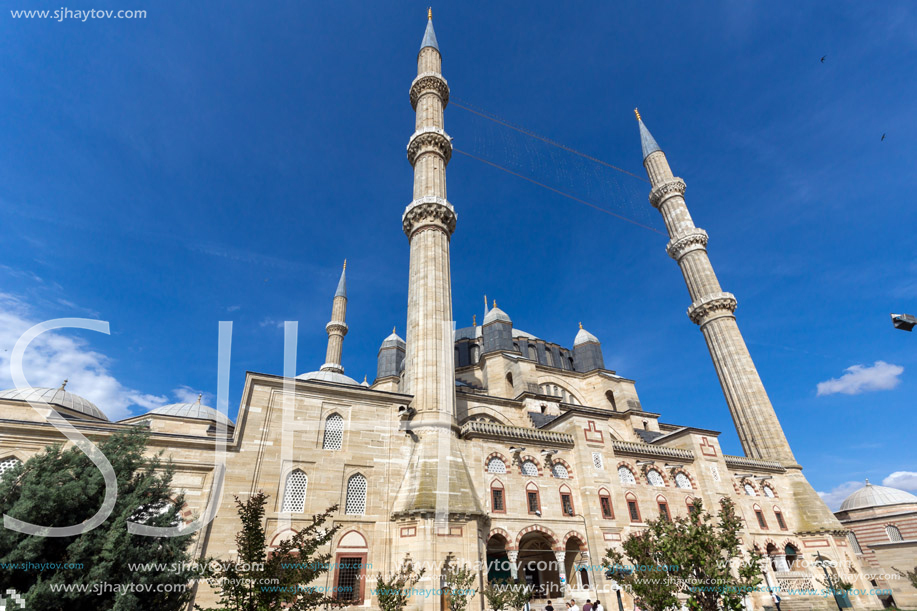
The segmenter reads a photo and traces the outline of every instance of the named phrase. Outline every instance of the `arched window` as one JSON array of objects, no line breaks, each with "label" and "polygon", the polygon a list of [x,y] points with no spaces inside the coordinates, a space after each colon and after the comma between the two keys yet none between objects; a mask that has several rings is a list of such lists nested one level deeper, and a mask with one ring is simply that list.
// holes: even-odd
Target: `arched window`
[{"label": "arched window", "polygon": [[505,490],[503,484],[498,480],[494,480],[491,485],[491,508],[493,513],[506,513],[506,503]]},{"label": "arched window", "polygon": [[10,457],[0,461],[0,478],[2,478],[3,474],[13,469],[21,463],[19,459],[14,457]]},{"label": "arched window", "polygon": [[607,400],[612,410],[617,411],[616,403],[613,392],[609,389],[605,394]]},{"label": "arched window", "polygon": [[603,488],[599,490],[600,509],[604,519],[613,519],[614,515],[609,492]]},{"label": "arched window", "polygon": [[743,487],[744,487],[745,494],[751,496],[756,496],[756,493],[753,486],[749,483],[745,482]]},{"label": "arched window", "polygon": [[489,473],[502,474],[506,474],[506,466],[504,462],[501,458],[497,457],[492,457],[489,461],[487,465],[487,470]]},{"label": "arched window", "polygon": [[574,506],[572,500],[572,491],[565,485],[559,489],[562,513],[565,516],[575,516]]},{"label": "arched window", "polygon": [[621,484],[627,485],[631,485],[636,484],[636,480],[633,473],[629,468],[625,466],[618,467],[618,474]]},{"label": "arched window", "polygon": [[681,472],[676,474],[675,479],[676,486],[681,489],[692,489],[692,485],[687,475]]},{"label": "arched window", "polygon": [[652,469],[647,472],[647,479],[649,483],[653,486],[658,487],[664,487],[665,485],[664,481],[661,475],[658,471]]},{"label": "arched window", "polygon": [[781,530],[788,530],[787,525],[783,515],[781,511],[778,507],[774,507],[774,511],[776,519]]},{"label": "arched window", "polygon": [[528,511],[529,514],[536,514],[540,513],[540,494],[537,486],[530,482],[526,487],[526,499]]},{"label": "arched window", "polygon": [[660,495],[657,498],[657,507],[658,505],[660,519],[667,521],[671,520],[668,504],[666,499]]},{"label": "arched window", "polygon": [[367,480],[363,475],[358,473],[351,476],[348,481],[347,486],[345,509],[345,514],[350,515],[362,515],[365,513],[367,492]]},{"label": "arched window", "polygon": [[529,359],[537,362],[537,350],[534,344],[529,343],[527,353],[528,351],[528,357]]},{"label": "arched window", "polygon": [[766,485],[765,484],[762,489],[764,496],[770,498],[775,498],[775,495],[772,488],[770,486]]},{"label": "arched window", "polygon": [[636,497],[633,494],[629,493],[626,496],[626,500],[628,509],[629,517],[631,522],[641,522],[641,517],[638,504]]},{"label": "arched window", "polygon": [[514,383],[512,373],[507,373],[505,377],[507,393],[508,396],[513,397],[514,395]]},{"label": "arched window", "polygon": [[753,508],[757,520],[758,526],[762,529],[767,529],[767,524],[761,507],[756,504]]},{"label": "arched window", "polygon": [[798,552],[794,545],[790,544],[786,545],[784,550],[786,558],[786,562],[789,570],[792,570],[794,565],[798,558]]},{"label": "arched window", "polygon": [[479,360],[480,356],[480,347],[476,344],[472,344],[471,349],[471,360],[472,364],[477,364]]},{"label": "arched window", "polygon": [[890,542],[899,542],[904,541],[900,531],[897,526],[893,525],[886,525],[885,529]]},{"label": "arched window", "polygon": [[560,479],[568,479],[569,475],[568,471],[564,465],[560,463],[554,463],[552,469],[553,477]]},{"label": "arched window", "polygon": [[301,469],[295,469],[287,475],[284,490],[281,512],[302,513],[304,510],[308,479],[306,474]]},{"label": "arched window", "polygon": [[853,532],[848,532],[848,541],[850,545],[856,554],[860,555],[864,554],[861,547],[856,536]]},{"label": "arched window", "polygon": [[546,365],[552,367],[554,366],[554,361],[553,354],[551,350],[548,346],[545,346]]},{"label": "arched window", "polygon": [[697,508],[694,503],[694,499],[692,497],[688,497],[685,499],[687,510],[689,515],[693,515],[697,510]]},{"label": "arched window", "polygon": [[532,460],[526,460],[522,463],[521,468],[522,474],[527,476],[538,477],[538,469],[536,465]]},{"label": "arched window", "polygon": [[322,446],[324,450],[339,450],[342,448],[343,436],[343,418],[338,414],[332,414],[325,420],[325,428]]}]

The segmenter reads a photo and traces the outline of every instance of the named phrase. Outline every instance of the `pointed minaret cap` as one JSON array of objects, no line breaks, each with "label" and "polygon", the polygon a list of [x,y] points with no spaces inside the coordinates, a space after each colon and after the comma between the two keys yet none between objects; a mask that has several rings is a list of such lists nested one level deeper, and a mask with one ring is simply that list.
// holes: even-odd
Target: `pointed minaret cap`
[{"label": "pointed minaret cap", "polygon": [[643,122],[638,110],[635,107],[634,112],[638,122],[641,140],[642,151],[644,160],[653,152],[661,151],[661,149]]},{"label": "pointed minaret cap", "polygon": [[428,8],[428,21],[421,46],[421,50],[427,47],[431,47],[439,51],[439,49],[435,33],[432,22],[432,8]]},{"label": "pointed minaret cap", "polygon": [[343,268],[337,288],[334,297],[342,297],[346,298],[346,264],[346,258],[343,265]]},{"label": "pointed minaret cap", "polygon": [[579,330],[576,335],[574,341],[574,346],[578,346],[583,344],[592,342],[593,343],[600,344],[599,340],[592,334],[583,328],[581,321],[579,324]]},{"label": "pointed minaret cap", "polygon": [[393,327],[392,333],[384,339],[380,349],[392,347],[396,347],[405,348],[406,344],[404,340],[397,334],[396,330],[397,329]]}]

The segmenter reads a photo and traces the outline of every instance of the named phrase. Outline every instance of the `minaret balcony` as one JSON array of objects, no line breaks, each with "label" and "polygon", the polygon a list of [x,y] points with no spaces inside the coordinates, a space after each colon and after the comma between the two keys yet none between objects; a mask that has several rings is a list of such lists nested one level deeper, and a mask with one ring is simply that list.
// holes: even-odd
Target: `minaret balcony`
[{"label": "minaret balcony", "polygon": [[726,292],[722,292],[705,296],[695,301],[687,310],[688,317],[697,325],[703,325],[711,320],[725,316],[733,317],[733,314],[737,306],[737,302],[733,294]]},{"label": "minaret balcony", "polygon": [[436,93],[441,98],[443,109],[448,105],[450,91],[446,79],[436,72],[425,72],[418,75],[411,84],[410,93],[410,99],[412,108],[416,111],[418,101],[423,94],[429,92]]},{"label": "minaret balcony", "polygon": [[661,207],[662,203],[670,197],[678,195],[684,196],[686,188],[685,182],[681,179],[676,177],[661,184],[652,189],[649,196],[650,203],[657,209]]},{"label": "minaret balcony", "polygon": [[441,156],[447,164],[451,158],[452,152],[451,138],[443,129],[432,127],[426,127],[415,132],[412,135],[407,146],[407,157],[413,167],[417,158],[421,155],[428,152],[433,152]]},{"label": "minaret balcony", "polygon": [[708,241],[708,234],[702,229],[694,228],[691,232],[671,239],[666,247],[666,251],[674,260],[678,261],[689,252],[696,250],[706,250],[706,246]]},{"label": "minaret balcony", "polygon": [[446,231],[450,236],[454,231],[457,220],[457,215],[453,207],[446,199],[434,196],[426,196],[414,200],[407,206],[403,215],[403,230],[408,237],[412,236],[416,230],[423,226],[437,226]]}]

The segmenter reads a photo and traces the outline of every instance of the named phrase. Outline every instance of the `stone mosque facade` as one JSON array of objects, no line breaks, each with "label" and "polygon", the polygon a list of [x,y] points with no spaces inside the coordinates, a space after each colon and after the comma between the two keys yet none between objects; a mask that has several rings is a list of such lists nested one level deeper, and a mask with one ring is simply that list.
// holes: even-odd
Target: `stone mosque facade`
[{"label": "stone mosque facade", "polygon": [[[431,16],[418,54],[418,73],[409,89],[417,120],[406,151],[414,172],[413,195],[401,218],[410,254],[406,337],[393,333],[380,344],[376,380],[360,383],[343,374],[342,349],[347,330],[346,268],[334,293],[327,353],[319,370],[294,377],[248,372],[236,421],[200,403],[175,404],[114,423],[95,405],[61,388],[13,390],[0,394],[0,472],[64,438],[45,418],[53,409],[91,440],[140,424],[150,430],[150,452],[164,451],[176,465],[174,486],[187,500],[182,514],[189,523],[215,509],[216,517],[195,534],[194,555],[232,558],[239,522],[232,498],[263,490],[270,495],[265,521],[272,545],[308,523],[311,516],[337,504],[333,522],[341,526],[330,549],[335,566],[316,585],[337,589],[336,595],[357,607],[378,608],[372,590],[377,573],[392,573],[407,560],[428,569],[418,588],[438,589],[443,562],[465,562],[480,567],[477,586],[497,578],[520,577],[534,586],[540,598],[602,599],[606,609],[635,605],[599,567],[605,552],[654,518],[686,515],[699,500],[711,508],[722,498],[732,498],[744,519],[743,546],[767,554],[766,585],[791,590],[820,588],[821,569],[812,566],[817,553],[828,559],[860,589],[871,588],[849,534],[808,483],[796,461],[737,326],[735,297],[721,288],[707,255],[707,234],[694,225],[684,198],[685,182],[673,174],[665,155],[637,114],[644,164],[651,183],[650,202],[661,213],[671,239],[665,249],[683,271],[690,297],[689,319],[698,325],[708,347],[745,455],[724,455],[715,430],[671,423],[641,405],[634,381],[606,367],[600,340],[580,325],[570,347],[517,329],[511,317],[493,302],[478,325],[453,329],[449,242],[460,225],[446,190],[446,168],[453,150],[442,116],[450,96]],[[783,609],[829,609],[836,604],[828,596],[784,594]],[[443,610],[442,596],[413,596],[412,610]],[[881,608],[876,595],[850,596],[853,608]],[[773,606],[769,594],[750,595],[747,603],[756,609]],[[214,593],[201,584],[196,594],[199,605],[215,602]],[[225,466],[217,468],[220,445],[225,444]],[[484,609],[482,596],[475,596],[471,608]]]}]

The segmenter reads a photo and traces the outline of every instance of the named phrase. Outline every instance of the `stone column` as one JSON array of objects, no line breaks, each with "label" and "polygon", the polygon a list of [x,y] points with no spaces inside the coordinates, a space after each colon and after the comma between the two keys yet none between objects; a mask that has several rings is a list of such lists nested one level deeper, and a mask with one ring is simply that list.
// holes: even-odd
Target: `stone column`
[{"label": "stone column", "polygon": [[518,577],[518,566],[517,562],[518,556],[518,550],[512,550],[507,552],[507,556],[510,564],[510,569],[512,580],[515,581]]},{"label": "stone column", "polygon": [[566,552],[562,551],[555,551],[554,553],[558,566],[558,572],[560,577],[562,588],[561,594],[564,595],[568,586],[565,565],[565,560]]}]

